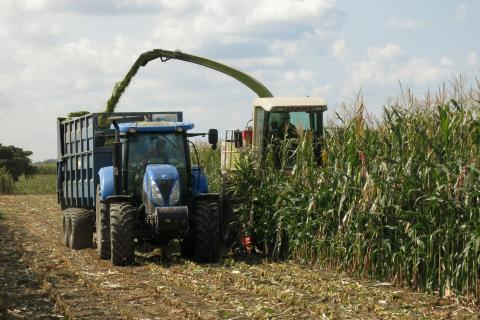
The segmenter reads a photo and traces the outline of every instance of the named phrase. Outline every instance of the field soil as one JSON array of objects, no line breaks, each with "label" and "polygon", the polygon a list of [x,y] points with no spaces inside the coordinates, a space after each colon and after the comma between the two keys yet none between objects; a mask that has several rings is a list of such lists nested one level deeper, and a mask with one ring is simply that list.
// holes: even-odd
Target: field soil
[{"label": "field soil", "polygon": [[268,262],[256,257],[228,257],[218,264],[198,264],[183,260],[179,255],[175,242],[162,249],[139,243],[135,265],[127,267],[112,267],[109,261],[103,261],[98,258],[94,249],[72,251],[61,244],[61,215],[55,196],[0,196],[0,319],[258,319],[479,319],[479,308],[453,298],[440,298],[432,294],[419,293],[387,283],[352,278],[344,274],[290,262]]}]

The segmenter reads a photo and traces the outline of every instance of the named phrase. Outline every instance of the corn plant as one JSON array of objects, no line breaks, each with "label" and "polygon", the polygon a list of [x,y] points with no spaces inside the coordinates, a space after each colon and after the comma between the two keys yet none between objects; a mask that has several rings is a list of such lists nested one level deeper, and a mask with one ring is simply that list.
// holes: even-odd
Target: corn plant
[{"label": "corn plant", "polygon": [[[330,125],[325,131],[322,156],[323,166],[318,166],[312,155],[312,141],[307,135],[294,142],[284,141],[280,148],[269,150],[262,164],[255,154],[244,154],[232,174],[234,194],[241,199],[238,209],[238,221],[245,233],[252,236],[258,249],[275,257],[286,256],[306,262],[318,263],[327,267],[345,270],[359,275],[382,279],[389,279],[425,291],[453,292],[480,299],[480,102],[476,99],[447,100],[435,105],[411,97],[386,107],[381,117],[369,120],[364,114],[363,105],[353,116],[339,119],[339,123]],[[285,163],[292,154],[281,150],[291,150],[293,145],[295,162],[290,174],[276,168],[274,157],[280,155],[280,163]]]},{"label": "corn plant", "polygon": [[199,165],[202,169],[207,177],[210,192],[219,192],[221,185],[220,158],[220,150],[218,149],[213,150],[211,146],[207,143],[203,142],[196,142],[194,150],[192,145],[191,156],[191,160],[193,165]]}]

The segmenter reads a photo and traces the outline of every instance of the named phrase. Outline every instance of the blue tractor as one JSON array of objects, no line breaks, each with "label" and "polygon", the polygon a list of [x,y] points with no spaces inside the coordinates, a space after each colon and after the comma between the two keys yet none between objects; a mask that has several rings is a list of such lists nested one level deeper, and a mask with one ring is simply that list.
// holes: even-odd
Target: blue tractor
[{"label": "blue tractor", "polygon": [[180,239],[181,252],[184,257],[201,262],[216,261],[220,255],[220,226],[219,195],[208,192],[207,180],[201,168],[191,164],[190,136],[207,135],[209,142],[215,149],[218,139],[217,130],[212,129],[207,133],[188,133],[194,125],[183,121],[181,112],[136,113],[94,113],[71,119],[58,118],[58,139],[57,186],[58,200],[63,210],[63,243],[73,249],[93,247],[93,234],[95,230],[97,253],[101,259],[110,259],[113,265],[127,265],[134,262],[135,244],[140,241],[149,241],[161,246],[173,239]]}]

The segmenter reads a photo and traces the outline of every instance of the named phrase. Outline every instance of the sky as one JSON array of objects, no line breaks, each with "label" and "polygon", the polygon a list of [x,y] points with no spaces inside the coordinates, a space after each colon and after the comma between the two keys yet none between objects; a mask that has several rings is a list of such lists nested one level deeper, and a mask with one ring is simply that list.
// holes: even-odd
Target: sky
[{"label": "sky", "polygon": [[[13,145],[33,152],[33,161],[56,158],[56,119],[74,111],[83,110],[98,112],[103,110],[115,83],[122,79],[139,54],[154,48],[182,51],[216,60],[251,74],[277,96],[319,96],[326,99],[329,109],[326,116],[330,116],[346,101],[351,101],[361,89],[368,112],[380,113],[388,98],[400,94],[399,83],[421,94],[461,75],[471,82],[480,74],[480,40],[475,30],[480,30],[480,2],[473,0],[458,1],[308,0],[246,0],[240,1],[218,0],[81,0],[1,0],[0,5],[0,138],[0,144]],[[252,116],[254,93],[237,81],[215,71],[180,61],[161,62],[156,60],[141,69],[119,102],[116,111],[184,111],[184,120],[195,123],[195,131],[203,132],[210,128],[217,128],[222,138],[225,129],[243,128]]]}]

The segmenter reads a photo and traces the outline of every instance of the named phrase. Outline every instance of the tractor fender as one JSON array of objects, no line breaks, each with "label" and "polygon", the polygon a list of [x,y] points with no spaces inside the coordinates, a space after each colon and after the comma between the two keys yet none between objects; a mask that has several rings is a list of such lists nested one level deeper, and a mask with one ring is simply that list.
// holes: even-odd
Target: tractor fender
[{"label": "tractor fender", "polygon": [[100,169],[98,174],[99,176],[99,181],[101,193],[101,197],[102,199],[106,199],[110,196],[114,194],[114,187],[113,170],[113,166],[107,166],[109,167],[104,167]]},{"label": "tractor fender", "polygon": [[133,197],[128,195],[111,195],[107,197],[105,201],[106,201],[107,205],[109,205],[112,203],[127,202],[133,204],[131,205],[135,205],[135,203]]},{"label": "tractor fender", "polygon": [[202,194],[207,194],[208,192],[208,181],[206,176],[203,171],[199,166],[193,165],[191,169],[192,181],[192,191],[193,195]]},{"label": "tractor fender", "polygon": [[220,196],[218,193],[201,193],[199,194],[194,195],[193,200],[194,198],[194,202],[197,201],[202,200],[217,201],[218,203]]}]

